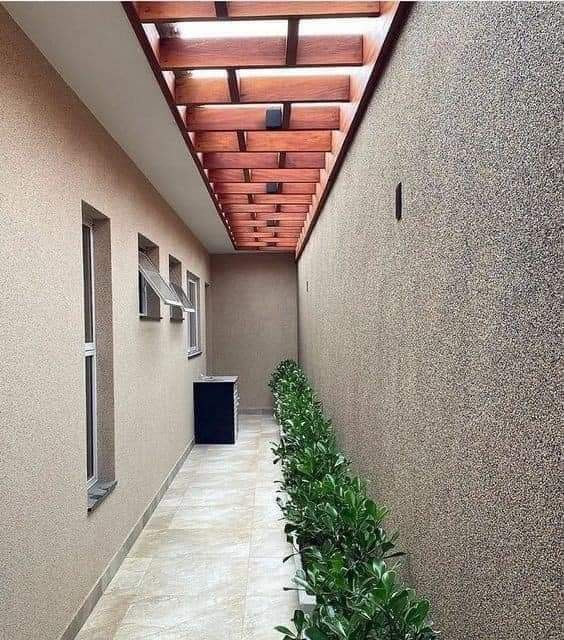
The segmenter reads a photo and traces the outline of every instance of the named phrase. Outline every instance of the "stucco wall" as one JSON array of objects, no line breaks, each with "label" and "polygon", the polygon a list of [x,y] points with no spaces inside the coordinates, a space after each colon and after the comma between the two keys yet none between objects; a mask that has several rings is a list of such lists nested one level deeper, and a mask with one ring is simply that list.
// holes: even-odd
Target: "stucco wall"
[{"label": "stucco wall", "polygon": [[211,316],[211,349],[209,370],[214,373],[240,375],[241,408],[267,408],[271,406],[271,398],[267,383],[273,368],[281,359],[297,357],[297,269],[293,257],[287,254],[271,255],[240,254],[236,255],[211,255],[211,282],[210,295],[213,312]]},{"label": "stucco wall", "polygon": [[[313,235],[299,262],[300,357],[336,425],[342,444],[375,495],[392,508],[390,523],[401,530],[401,546],[409,552],[409,575],[416,588],[431,598],[436,619],[445,640],[535,640],[561,637],[557,584],[561,556],[557,544],[561,504],[557,488],[558,429],[562,422],[556,363],[561,343],[558,328],[559,280],[562,257],[557,237],[562,205],[559,165],[560,83],[562,4],[422,3],[414,7]],[[406,202],[401,223],[394,218],[394,190],[401,180]]]},{"label": "stucco wall", "polygon": [[[209,277],[207,253],[1,8],[0,13],[0,424],[0,637],[7,640],[57,640],[80,604],[193,437],[191,380],[206,370],[206,354],[188,361],[185,355],[185,324],[170,323],[167,307],[162,307],[162,322],[141,322],[138,318],[137,275],[137,233],[141,233],[160,246],[160,269],[168,279],[168,255],[172,254],[204,281]],[[81,203],[83,199],[110,219],[112,255],[116,491],[88,517],[86,509],[83,310],[82,303]]]}]

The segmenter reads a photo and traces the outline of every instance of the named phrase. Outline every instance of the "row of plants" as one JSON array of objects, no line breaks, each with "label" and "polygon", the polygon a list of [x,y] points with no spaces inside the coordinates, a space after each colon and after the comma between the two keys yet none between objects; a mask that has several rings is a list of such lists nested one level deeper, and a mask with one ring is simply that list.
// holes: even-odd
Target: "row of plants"
[{"label": "row of plants", "polygon": [[292,629],[282,625],[275,628],[288,640],[431,640],[438,636],[429,618],[429,602],[416,596],[413,590],[403,586],[398,576],[402,553],[396,549],[397,533],[388,533],[382,525],[389,511],[369,498],[364,483],[352,474],[349,463],[340,451],[330,422],[323,414],[322,407],[300,366],[295,361],[287,360],[280,363],[273,373],[269,385],[273,395],[275,417],[281,428],[281,441],[274,445],[275,462],[281,464],[283,480],[278,501],[286,520],[286,534],[302,557],[303,570],[299,570],[294,579],[296,588],[316,597],[316,605],[311,613],[295,612]]}]

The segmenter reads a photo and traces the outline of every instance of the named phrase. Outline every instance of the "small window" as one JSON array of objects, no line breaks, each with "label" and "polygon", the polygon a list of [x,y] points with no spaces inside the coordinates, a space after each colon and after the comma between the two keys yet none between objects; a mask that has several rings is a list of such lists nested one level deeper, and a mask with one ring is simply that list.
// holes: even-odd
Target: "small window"
[{"label": "small window", "polygon": [[172,256],[169,256],[169,279],[170,285],[174,292],[177,296],[181,303],[181,307],[175,306],[171,306],[170,311],[170,318],[174,321],[184,321],[184,312],[188,313],[195,310],[185,291],[182,287],[182,263]]},{"label": "small window", "polygon": [[139,250],[138,254],[139,266],[138,286],[139,294],[139,313],[141,318],[154,319],[160,319],[160,305],[161,301],[165,304],[182,308],[182,304],[177,295],[174,291],[161,276],[156,265],[158,265],[158,247],[139,234]]},{"label": "small window", "polygon": [[93,250],[93,233],[91,224],[82,224],[83,273],[84,332],[85,379],[86,401],[86,471],[87,487],[93,485],[97,480],[97,437],[96,428],[97,424],[96,407],[96,377],[95,373],[96,361],[96,348],[94,328],[94,273]]},{"label": "small window", "polygon": [[178,284],[172,283],[172,286],[174,290],[181,302],[183,310],[187,312],[195,312],[196,310],[194,303],[189,299],[187,295],[184,291]]},{"label": "small window", "polygon": [[187,342],[188,350],[188,356],[192,356],[201,353],[200,334],[200,281],[198,277],[187,271],[187,290],[189,302],[191,303],[191,309],[188,313]]}]

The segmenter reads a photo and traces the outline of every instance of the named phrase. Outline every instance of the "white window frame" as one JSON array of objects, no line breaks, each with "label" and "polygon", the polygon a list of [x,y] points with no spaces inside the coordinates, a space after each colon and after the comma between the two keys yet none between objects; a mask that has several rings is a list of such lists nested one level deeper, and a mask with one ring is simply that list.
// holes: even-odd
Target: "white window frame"
[{"label": "white window frame", "polygon": [[[86,385],[86,363],[88,358],[91,358],[92,366],[91,387],[92,409],[92,456],[93,474],[89,479],[87,474],[87,487],[89,488],[97,482],[98,478],[97,421],[97,404],[96,361],[96,344],[95,321],[95,298],[94,257],[94,241],[93,226],[91,222],[87,221],[83,221],[83,227],[89,228],[90,268],[91,313],[92,338],[92,342],[84,342],[84,379]],[[87,395],[88,391],[85,387],[85,398]],[[83,296],[87,293],[83,290]],[[88,434],[86,431],[86,436],[88,440]],[[88,468],[88,459],[87,461],[87,470]]]},{"label": "white window frame", "polygon": [[[143,277],[144,287],[149,286],[162,302],[167,305],[182,307],[182,304],[177,295],[168,283],[164,279],[157,268],[153,263],[147,254],[144,251],[138,250],[139,266],[139,271]],[[161,288],[155,285],[156,283],[151,282],[151,277],[157,281]]]},{"label": "white window frame", "polygon": [[139,283],[139,317],[147,317],[148,313],[147,288],[147,281],[139,269],[138,273]]},{"label": "white window frame", "polygon": [[[187,313],[187,356],[192,357],[198,355],[202,352],[201,346],[200,323],[200,278],[193,274],[187,271],[187,296],[191,303],[191,308]],[[194,320],[196,324],[196,343],[193,347],[191,344],[190,335],[191,324]],[[191,296],[191,284],[193,284],[195,293],[194,297]]]}]

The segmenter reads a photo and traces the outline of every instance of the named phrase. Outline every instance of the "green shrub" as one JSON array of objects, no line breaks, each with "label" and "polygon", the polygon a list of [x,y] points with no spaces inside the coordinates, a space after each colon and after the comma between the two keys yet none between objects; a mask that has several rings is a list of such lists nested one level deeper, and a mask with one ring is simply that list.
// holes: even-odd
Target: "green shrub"
[{"label": "green shrub", "polygon": [[278,501],[286,519],[288,539],[297,543],[304,568],[294,579],[296,587],[316,597],[317,604],[313,612],[307,615],[297,610],[293,618],[294,630],[281,626],[276,628],[284,635],[284,640],[304,639],[313,640],[431,640],[437,636],[428,617],[429,603],[398,583],[396,571],[398,565],[388,566],[389,561],[404,555],[395,548],[397,533],[388,534],[382,525],[388,511],[368,497],[363,482],[350,473],[348,462],[339,450],[330,421],[323,414],[322,407],[300,366],[291,359],[280,363],[273,373],[269,385],[273,395],[274,415],[281,428],[281,443],[272,446],[276,462],[281,464],[283,477],[281,485],[282,497]]}]

